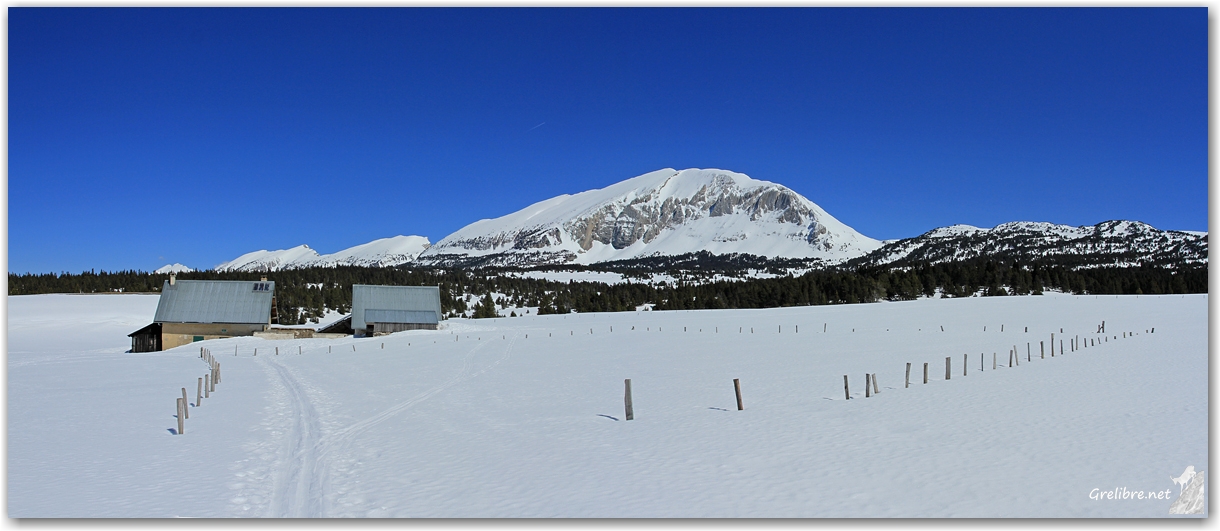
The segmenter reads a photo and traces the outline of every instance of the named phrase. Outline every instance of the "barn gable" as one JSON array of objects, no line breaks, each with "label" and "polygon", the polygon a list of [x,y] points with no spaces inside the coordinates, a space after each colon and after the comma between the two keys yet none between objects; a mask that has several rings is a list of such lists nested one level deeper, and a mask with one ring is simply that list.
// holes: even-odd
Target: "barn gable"
[{"label": "barn gable", "polygon": [[367,335],[369,326],[376,325],[374,333],[389,332],[412,329],[436,329],[441,315],[440,294],[438,286],[382,286],[353,284],[352,329],[358,335]]}]

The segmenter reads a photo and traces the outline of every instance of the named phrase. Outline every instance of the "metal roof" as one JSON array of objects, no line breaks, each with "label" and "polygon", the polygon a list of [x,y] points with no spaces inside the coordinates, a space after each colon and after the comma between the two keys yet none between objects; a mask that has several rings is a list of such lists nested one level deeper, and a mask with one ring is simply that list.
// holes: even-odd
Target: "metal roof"
[{"label": "metal roof", "polygon": [[[353,291],[352,306],[352,329],[361,330],[366,328],[366,310],[428,311],[433,313],[435,317],[428,321],[417,321],[419,322],[438,323],[441,315],[440,294],[438,286],[401,286],[361,285],[357,284],[352,287]],[[381,321],[385,322],[400,322],[398,321]]]},{"label": "metal roof", "polygon": [[223,281],[201,280],[179,280],[172,286],[168,281],[164,283],[153,322],[190,323],[269,324],[274,290],[274,281]]},{"label": "metal roof", "polygon": [[399,310],[365,309],[365,323],[398,323],[421,324],[438,324],[439,321],[435,312],[431,311]]}]

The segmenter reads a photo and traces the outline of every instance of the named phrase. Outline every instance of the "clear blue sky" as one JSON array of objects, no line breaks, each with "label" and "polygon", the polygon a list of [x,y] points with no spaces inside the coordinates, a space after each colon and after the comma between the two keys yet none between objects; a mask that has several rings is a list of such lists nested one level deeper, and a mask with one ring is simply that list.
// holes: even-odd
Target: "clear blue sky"
[{"label": "clear blue sky", "polygon": [[173,261],[204,269],[247,252],[308,244],[323,254],[398,233],[438,239],[478,219],[501,216],[545,198],[597,188],[659,168],[722,168],[785,184],[871,238],[902,238],[956,222],[986,227],[1018,219],[1086,226],[1110,219],[1135,219],[1164,229],[1207,230],[1207,8],[1141,9],[253,9],[86,9],[9,7],[9,272],[152,269]]}]

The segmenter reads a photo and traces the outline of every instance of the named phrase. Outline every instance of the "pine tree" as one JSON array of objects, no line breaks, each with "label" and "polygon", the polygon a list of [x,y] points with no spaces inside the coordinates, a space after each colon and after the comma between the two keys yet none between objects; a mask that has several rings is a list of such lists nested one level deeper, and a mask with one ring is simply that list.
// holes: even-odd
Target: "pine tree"
[{"label": "pine tree", "polygon": [[492,299],[490,294],[488,292],[476,307],[473,317],[477,319],[482,318],[493,318],[498,317],[495,308],[495,303]]}]

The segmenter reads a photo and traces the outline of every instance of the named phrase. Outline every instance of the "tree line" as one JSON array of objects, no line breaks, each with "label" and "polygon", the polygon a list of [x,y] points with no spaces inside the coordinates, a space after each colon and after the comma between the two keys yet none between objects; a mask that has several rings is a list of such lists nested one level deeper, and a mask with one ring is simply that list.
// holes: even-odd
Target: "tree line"
[{"label": "tree line", "polygon": [[[638,266],[624,267],[625,282],[613,284],[598,282],[563,282],[524,277],[518,269],[472,269],[384,268],[349,266],[297,269],[261,273],[203,271],[178,273],[179,280],[258,280],[263,277],[275,282],[276,310],[281,324],[303,324],[320,318],[326,311],[350,312],[352,284],[439,286],[444,316],[495,317],[497,307],[538,308],[538,313],[597,312],[631,311],[648,304],[657,310],[753,308],[908,300],[939,294],[944,297],[1034,295],[1050,290],[1078,294],[1179,294],[1207,292],[1207,267],[1071,268],[1055,263],[981,260],[896,267],[823,268],[794,276],[772,268],[773,278],[750,278],[737,269],[682,264],[686,269],[665,271],[678,281],[651,283],[641,282]],[[50,293],[159,292],[169,275],[136,271],[9,275],[9,295]],[[599,270],[614,271],[603,265]]]}]

